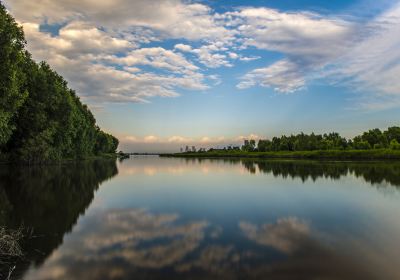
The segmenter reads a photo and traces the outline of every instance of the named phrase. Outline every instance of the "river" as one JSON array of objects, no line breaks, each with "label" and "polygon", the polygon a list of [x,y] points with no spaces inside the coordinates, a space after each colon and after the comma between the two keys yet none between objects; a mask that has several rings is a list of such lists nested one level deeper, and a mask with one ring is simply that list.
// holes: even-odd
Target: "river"
[{"label": "river", "polygon": [[1,273],[5,278],[11,263],[16,266],[11,279],[87,279],[319,279],[400,279],[400,162],[337,162],[244,160],[160,158],[156,156],[137,156],[123,161],[103,160],[36,167],[23,167],[1,166],[0,177],[0,224],[12,228],[23,227],[26,233],[22,243],[23,257],[1,265]]}]

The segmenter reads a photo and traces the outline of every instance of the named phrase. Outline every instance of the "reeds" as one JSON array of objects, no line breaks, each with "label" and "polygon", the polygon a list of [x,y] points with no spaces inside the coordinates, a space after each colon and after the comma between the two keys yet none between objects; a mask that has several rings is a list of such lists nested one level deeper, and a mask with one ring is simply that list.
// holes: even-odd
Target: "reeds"
[{"label": "reeds", "polygon": [[0,262],[1,262],[8,258],[13,257],[18,257],[22,256],[22,250],[20,246],[20,242],[23,237],[23,232],[22,228],[14,230],[15,229],[9,229],[0,226]]}]

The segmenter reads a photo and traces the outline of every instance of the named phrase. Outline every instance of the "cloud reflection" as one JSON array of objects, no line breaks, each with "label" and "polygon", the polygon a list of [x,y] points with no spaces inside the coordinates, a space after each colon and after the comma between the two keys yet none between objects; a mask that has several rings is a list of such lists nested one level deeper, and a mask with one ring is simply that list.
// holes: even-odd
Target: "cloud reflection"
[{"label": "cloud reflection", "polygon": [[366,240],[360,237],[356,239],[350,235],[343,236],[322,234],[317,232],[311,228],[309,223],[296,217],[279,218],[276,222],[259,226],[247,222],[240,222],[239,227],[247,238],[261,245],[270,247],[283,254],[285,258],[276,260],[266,265],[254,266],[248,271],[248,278],[279,279],[381,279],[382,274],[389,278],[384,279],[398,279],[399,273],[396,268],[396,266],[388,265],[386,261],[382,261],[377,258],[388,257],[382,252],[376,248]]},{"label": "cloud reflection", "polygon": [[[53,255],[42,269],[36,274],[30,275],[32,279],[53,279],[54,275],[59,279],[112,279],[131,274],[138,269],[161,269],[172,265],[180,261],[188,254],[196,249],[204,238],[206,228],[210,227],[207,221],[198,221],[183,223],[179,223],[179,214],[153,214],[143,209],[124,209],[122,210],[110,210],[104,213],[98,213],[85,224],[81,226],[74,237],[64,249]],[[93,276],[99,273],[104,276],[98,278]]]},{"label": "cloud reflection", "polygon": [[126,210],[112,210],[104,215],[98,216],[94,224],[96,231],[92,231],[89,235],[84,237],[82,241],[85,252],[86,260],[96,259],[107,261],[115,259],[119,259],[125,262],[136,266],[150,268],[161,268],[172,264],[180,260],[187,254],[197,248],[204,237],[204,231],[208,224],[206,221],[199,221],[176,225],[179,216],[176,214],[152,214],[142,209],[130,209]]},{"label": "cloud reflection", "polygon": [[350,235],[335,235],[318,233],[308,222],[296,217],[282,217],[273,222],[259,225],[244,221],[238,222],[238,230],[242,233],[241,240],[230,239],[236,232],[228,232],[219,225],[213,225],[206,221],[185,221],[174,213],[154,213],[141,209],[124,209],[122,210],[111,210],[93,215],[72,235],[68,237],[63,246],[52,255],[40,269],[30,271],[26,279],[160,279],[315,279],[378,279],[383,275],[388,279],[398,279],[399,273],[394,261],[388,260],[388,256],[360,237],[356,240]]},{"label": "cloud reflection", "polygon": [[271,246],[278,250],[287,254],[291,254],[298,250],[302,242],[309,237],[310,233],[309,224],[295,217],[279,218],[275,224],[265,224],[260,227],[247,222],[240,222],[239,227],[248,238],[255,241],[259,244]]}]

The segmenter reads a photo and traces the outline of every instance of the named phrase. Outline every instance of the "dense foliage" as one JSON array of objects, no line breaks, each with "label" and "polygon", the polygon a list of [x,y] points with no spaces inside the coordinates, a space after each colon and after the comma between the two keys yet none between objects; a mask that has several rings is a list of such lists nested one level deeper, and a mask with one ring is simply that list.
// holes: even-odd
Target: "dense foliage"
[{"label": "dense foliage", "polygon": [[380,129],[373,129],[363,133],[362,135],[354,137],[353,139],[347,139],[341,136],[337,133],[332,133],[320,135],[312,133],[308,135],[303,133],[288,136],[274,137],[270,140],[259,140],[256,146],[255,140],[245,140],[241,150],[249,152],[262,152],[285,151],[304,151],[327,150],[359,150],[382,149],[387,149],[400,150],[400,127],[389,127],[387,130],[382,132]]},{"label": "dense foliage", "polygon": [[22,28],[18,26],[12,16],[7,13],[4,6],[0,2],[0,153],[11,155],[15,159],[31,162],[54,160],[66,158],[82,158],[92,155],[103,153],[114,153],[118,145],[118,139],[100,130],[92,114],[86,105],[82,104],[75,92],[67,87],[67,82],[44,62],[38,64],[32,60],[31,56],[25,49],[25,41]]},{"label": "dense foliage", "polygon": [[196,152],[194,149],[179,153],[173,154],[163,154],[162,156],[172,157],[203,158],[279,158],[320,159],[357,160],[367,160],[400,159],[400,127],[389,127],[387,130],[373,129],[351,139],[347,139],[341,136],[337,133],[332,133],[320,135],[312,133],[308,135],[303,133],[288,136],[274,137],[270,140],[258,140],[258,144],[254,139],[244,140],[243,146],[228,146],[221,149],[210,148],[210,150],[200,149]]}]

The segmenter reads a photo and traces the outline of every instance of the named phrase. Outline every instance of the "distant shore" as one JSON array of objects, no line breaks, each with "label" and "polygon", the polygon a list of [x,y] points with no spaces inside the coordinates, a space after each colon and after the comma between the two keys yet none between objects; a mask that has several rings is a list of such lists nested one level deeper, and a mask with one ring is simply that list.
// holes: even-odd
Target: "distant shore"
[{"label": "distant shore", "polygon": [[382,149],[375,149],[373,150],[325,150],[303,151],[289,151],[267,152],[257,152],[235,151],[224,151],[194,152],[160,154],[160,157],[172,157],[195,158],[247,158],[280,159],[304,159],[327,160],[400,160],[400,150]]}]

